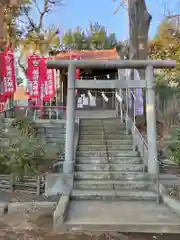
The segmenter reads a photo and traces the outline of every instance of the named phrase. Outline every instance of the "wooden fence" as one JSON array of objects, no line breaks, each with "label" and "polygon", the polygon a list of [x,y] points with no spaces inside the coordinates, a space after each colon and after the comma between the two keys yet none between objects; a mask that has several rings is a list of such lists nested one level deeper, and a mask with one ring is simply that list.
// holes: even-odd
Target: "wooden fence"
[{"label": "wooden fence", "polygon": [[0,189],[1,193],[3,191],[7,192],[18,191],[30,193],[40,195],[44,192],[45,186],[45,175],[42,175],[36,178],[37,177],[31,177],[25,176],[23,179],[23,181],[17,181],[12,187],[12,184],[10,182],[10,176],[8,175],[0,175]]}]

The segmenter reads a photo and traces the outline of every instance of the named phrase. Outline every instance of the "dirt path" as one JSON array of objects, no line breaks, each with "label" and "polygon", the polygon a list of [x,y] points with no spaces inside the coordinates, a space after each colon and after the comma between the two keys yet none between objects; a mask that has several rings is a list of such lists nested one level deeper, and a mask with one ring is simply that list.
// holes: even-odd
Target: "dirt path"
[{"label": "dirt path", "polygon": [[174,240],[178,240],[180,239],[180,235],[160,235],[162,236],[143,234],[107,234],[97,235],[81,233],[76,234],[72,233],[59,235],[56,235],[52,233],[48,233],[40,230],[29,230],[16,231],[10,230],[6,230],[4,231],[0,231],[0,240],[72,240],[122,240],[155,240],[153,239],[160,240],[170,240],[168,239]]},{"label": "dirt path", "polygon": [[70,233],[62,234],[58,235],[53,233],[52,224],[52,216],[48,213],[36,212],[32,214],[26,213],[21,214],[23,215],[5,215],[0,221],[0,240],[72,240],[129,240],[170,240],[168,239],[175,240],[180,240],[180,235],[167,235],[145,234],[131,234],[109,233],[105,233],[100,235],[89,233]]}]

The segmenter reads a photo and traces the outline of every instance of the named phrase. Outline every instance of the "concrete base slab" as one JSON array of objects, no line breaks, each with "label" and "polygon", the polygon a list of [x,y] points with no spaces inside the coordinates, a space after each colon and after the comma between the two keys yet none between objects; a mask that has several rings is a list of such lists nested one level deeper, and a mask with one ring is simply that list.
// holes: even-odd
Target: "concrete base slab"
[{"label": "concrete base slab", "polygon": [[40,202],[19,202],[9,203],[8,208],[8,214],[20,214],[26,212],[35,212],[42,209],[51,209],[53,212],[53,209],[55,209],[57,203],[55,202],[49,202],[44,201]]},{"label": "concrete base slab", "polygon": [[163,201],[168,207],[169,205],[169,208],[179,216],[180,216],[180,201],[177,200],[170,196],[168,191],[161,183],[160,186],[160,190]]},{"label": "concrete base slab", "polygon": [[132,203],[117,201],[118,202],[98,201],[91,201],[71,201],[69,205],[68,216],[65,222],[66,226],[71,230],[78,231],[105,231],[108,229],[109,231],[130,232],[137,232],[160,233],[180,233],[180,217],[170,211],[169,208],[164,205],[158,205],[152,202],[130,202]]},{"label": "concrete base slab", "polygon": [[64,225],[64,220],[66,217],[66,215],[68,210],[69,202],[69,195],[62,195],[57,205],[56,209],[53,214],[53,222],[54,232],[58,233],[62,232],[66,232],[66,227]]}]

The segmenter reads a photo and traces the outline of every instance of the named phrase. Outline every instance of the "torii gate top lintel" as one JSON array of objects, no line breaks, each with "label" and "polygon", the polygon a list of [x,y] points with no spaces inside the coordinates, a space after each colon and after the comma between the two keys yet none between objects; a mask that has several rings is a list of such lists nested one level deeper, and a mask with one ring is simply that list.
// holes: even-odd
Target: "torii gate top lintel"
[{"label": "torii gate top lintel", "polygon": [[100,60],[101,61],[95,60],[48,60],[47,63],[47,67],[50,68],[57,68],[55,69],[67,68],[71,65],[72,65],[78,68],[103,69],[143,69],[147,67],[148,66],[152,66],[152,67],[157,69],[170,68],[174,68],[176,65],[176,61],[170,60],[115,60],[107,61],[109,60],[104,61]]}]

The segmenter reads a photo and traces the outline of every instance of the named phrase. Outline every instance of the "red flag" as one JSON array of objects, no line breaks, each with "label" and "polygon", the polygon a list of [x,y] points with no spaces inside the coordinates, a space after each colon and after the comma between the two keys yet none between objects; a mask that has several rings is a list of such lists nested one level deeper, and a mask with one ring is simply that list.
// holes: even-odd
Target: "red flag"
[{"label": "red flag", "polygon": [[8,98],[7,96],[6,96],[2,93],[1,92],[0,99],[1,104],[2,103],[6,103]]},{"label": "red flag", "polygon": [[39,80],[40,74],[39,70],[40,62],[40,56],[39,56],[35,54],[33,55],[31,55],[28,59],[28,74],[27,72],[28,80],[28,93],[30,98],[35,99],[40,99],[41,93],[41,84]]},{"label": "red flag", "polygon": [[[41,83],[43,86],[43,99],[44,101],[48,101],[55,96],[55,76],[54,69],[47,69],[47,65],[46,64],[47,58],[42,58],[40,62],[40,71]],[[47,59],[51,59],[53,58],[49,58]]]},{"label": "red flag", "polygon": [[[82,58],[80,56],[76,55],[71,55],[70,58],[70,60],[79,60]],[[76,67],[76,80],[79,80],[80,78],[80,69],[77,69]],[[76,90],[76,97],[78,94],[78,90]]]},{"label": "red flag", "polygon": [[3,90],[1,93],[2,100],[3,99],[5,99],[5,95],[7,97],[11,97],[14,93],[16,90],[16,82],[15,69],[14,54],[12,50],[8,48],[6,48],[4,52],[3,52],[1,56],[2,70],[2,81],[1,86]]},{"label": "red flag", "polygon": [[[0,71],[1,76],[0,81],[1,79],[0,84],[0,91],[1,89],[0,96],[0,102],[2,103],[6,102],[7,98],[4,94],[4,81],[3,72],[3,68],[1,68],[1,73]],[[4,65],[3,60],[4,62],[4,53],[2,52],[0,52],[0,65],[3,66]]]}]

